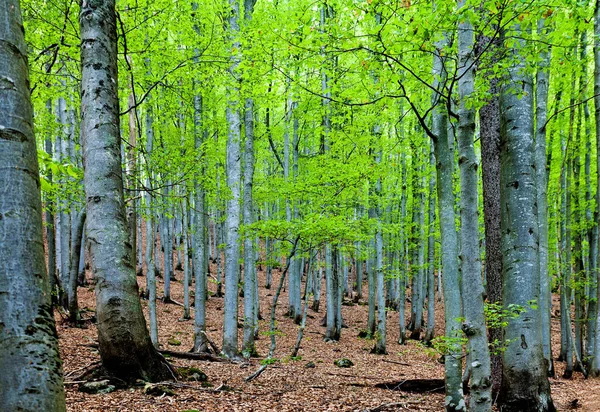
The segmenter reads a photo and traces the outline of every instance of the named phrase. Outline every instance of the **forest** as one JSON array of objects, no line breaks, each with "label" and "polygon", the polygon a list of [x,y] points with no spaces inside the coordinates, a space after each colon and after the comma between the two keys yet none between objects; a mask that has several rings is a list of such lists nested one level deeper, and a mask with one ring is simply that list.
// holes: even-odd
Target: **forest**
[{"label": "forest", "polygon": [[600,0],[208,0],[0,0],[0,411],[401,411],[600,411],[600,238]]}]

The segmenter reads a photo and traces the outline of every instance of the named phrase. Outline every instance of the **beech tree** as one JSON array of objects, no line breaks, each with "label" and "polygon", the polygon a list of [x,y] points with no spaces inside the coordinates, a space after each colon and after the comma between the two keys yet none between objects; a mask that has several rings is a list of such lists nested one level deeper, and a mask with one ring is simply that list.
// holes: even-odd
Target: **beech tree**
[{"label": "beech tree", "polygon": [[[519,50],[523,47],[522,40],[505,47],[514,60],[508,70],[509,81],[504,82],[500,96],[501,129],[500,140],[500,159],[501,163],[500,186],[501,210],[506,211],[501,216],[503,268],[503,304],[506,309],[511,305],[520,305],[525,311],[520,316],[509,320],[505,332],[506,349],[503,354],[503,377],[501,391],[502,411],[554,411],[543,351],[540,313],[535,306],[540,298],[540,287],[538,251],[538,221],[537,217],[534,130],[533,77],[524,70],[524,57]],[[515,24],[509,32],[517,37],[522,31],[520,24]]]},{"label": "beech tree", "polygon": [[135,268],[131,263],[132,247],[130,243],[124,204],[122,162],[120,144],[116,29],[115,2],[111,0],[100,2],[82,1],[80,15],[82,76],[81,85],[81,129],[83,149],[87,219],[86,229],[91,249],[91,268],[97,280],[96,289],[98,341],[103,365],[109,372],[121,378],[130,379],[140,378],[156,381],[173,377],[169,365],[152,345],[140,303]]},{"label": "beech tree", "polygon": [[0,409],[7,411],[66,411],[61,363],[50,295],[50,285],[46,269],[42,230],[42,208],[40,194],[40,182],[33,124],[33,112],[30,97],[29,70],[19,0],[1,0],[0,5],[0,165],[2,171],[0,175],[0,370]]}]

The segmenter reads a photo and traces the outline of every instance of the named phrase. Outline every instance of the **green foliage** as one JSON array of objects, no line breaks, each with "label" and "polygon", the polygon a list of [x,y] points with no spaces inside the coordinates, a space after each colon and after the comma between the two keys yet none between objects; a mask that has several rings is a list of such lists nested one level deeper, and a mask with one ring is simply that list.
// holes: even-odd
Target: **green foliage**
[{"label": "green foliage", "polygon": [[260,364],[264,366],[265,365],[271,365],[275,364],[279,362],[279,359],[275,358],[268,357],[260,361]]},{"label": "green foliage", "polygon": [[[484,311],[487,327],[490,329],[497,329],[505,328],[508,324],[510,320],[518,318],[521,314],[525,312],[526,308],[520,305],[514,304],[509,304],[505,310],[501,304],[486,302],[484,306]],[[529,305],[534,309],[534,306]]]}]

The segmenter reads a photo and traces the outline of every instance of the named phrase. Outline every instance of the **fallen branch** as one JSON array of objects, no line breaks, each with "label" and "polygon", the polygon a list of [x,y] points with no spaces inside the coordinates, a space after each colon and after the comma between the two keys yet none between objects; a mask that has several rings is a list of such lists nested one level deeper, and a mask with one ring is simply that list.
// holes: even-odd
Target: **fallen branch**
[{"label": "fallen branch", "polygon": [[249,382],[259,377],[262,373],[267,367],[269,365],[265,364],[264,364],[257,370],[252,374],[245,378],[245,382]]},{"label": "fallen branch", "polygon": [[100,364],[101,364],[101,361],[95,361],[83,367],[70,372],[66,374],[65,373],[65,378],[71,377],[77,373],[81,371],[83,371],[84,372],[73,379],[77,380],[81,378],[81,377],[86,375],[90,369],[94,369],[96,367]]},{"label": "fallen branch", "polygon": [[395,407],[393,408],[399,407],[408,409],[406,405],[412,405],[419,404],[419,402],[417,401],[407,401],[403,402],[396,402],[383,404],[378,406],[374,408],[364,410],[364,412],[380,412],[388,408]]},{"label": "fallen branch", "polygon": [[185,359],[206,361],[217,362],[229,362],[229,360],[221,357],[210,354],[204,353],[184,352],[180,352],[168,350],[160,350],[159,352],[164,355],[168,355],[173,357]]},{"label": "fallen branch", "polygon": [[404,366],[411,366],[411,365],[406,363],[390,360],[382,359],[383,362],[392,363],[392,364],[396,364]]},{"label": "fallen branch", "polygon": [[334,376],[347,377],[362,379],[381,379],[381,376],[360,376],[349,374],[336,373],[330,372],[326,372],[326,374]]},{"label": "fallen branch", "polygon": [[167,299],[165,299],[164,296],[162,300],[163,304],[171,304],[182,307],[184,306],[183,304],[171,298]]},{"label": "fallen branch", "polygon": [[199,387],[194,385],[186,384],[178,382],[164,381],[165,382],[151,383],[147,383],[146,387],[166,386],[181,389],[191,389],[199,391],[214,393],[225,391],[230,391],[234,389],[225,385],[225,383],[221,383],[218,387],[214,388]]}]

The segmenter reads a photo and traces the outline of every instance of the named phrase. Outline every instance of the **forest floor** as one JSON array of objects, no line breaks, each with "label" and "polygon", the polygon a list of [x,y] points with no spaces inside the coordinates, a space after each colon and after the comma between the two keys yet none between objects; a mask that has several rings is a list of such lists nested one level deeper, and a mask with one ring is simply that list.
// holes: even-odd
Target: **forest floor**
[{"label": "forest floor", "polygon": [[[68,324],[60,313],[55,312],[66,381],[67,407],[68,411],[152,411],[179,412],[188,410],[215,411],[391,411],[401,410],[424,411],[442,411],[444,407],[443,383],[440,394],[430,388],[424,393],[380,388],[376,385],[415,379],[444,379],[444,366],[438,362],[440,355],[416,341],[409,341],[403,345],[398,344],[398,313],[390,310],[387,317],[387,355],[370,354],[374,341],[357,337],[360,331],[366,328],[368,307],[361,303],[343,307],[343,317],[348,328],[343,328],[340,342],[328,343],[323,341],[325,328],[319,325],[325,313],[325,299],[323,295],[320,313],[309,310],[304,334],[298,358],[291,359],[290,355],[297,337],[298,326],[285,316],[288,298],[285,290],[279,299],[277,311],[277,349],[274,356],[280,361],[270,366],[257,378],[249,382],[244,379],[259,368],[261,358],[254,358],[245,364],[189,360],[168,358],[176,367],[191,366],[204,370],[213,388],[189,381],[184,388],[176,388],[174,395],[153,396],[144,394],[143,387],[117,390],[108,394],[88,394],[78,391],[78,382],[72,379],[100,360],[95,346],[98,331],[92,322],[86,322],[83,327],[74,327]],[[550,380],[553,398],[558,410],[600,411],[600,380],[584,380],[581,374],[576,372],[571,380],[561,378],[565,364],[556,361],[557,378]],[[165,304],[159,301],[157,307],[161,349],[186,352],[193,346],[193,320],[182,321],[183,308],[173,304]],[[222,340],[223,299],[211,296],[207,302],[207,335],[220,347]],[[275,289],[266,290],[263,271],[259,272],[261,313],[265,318],[260,324],[261,333],[269,330],[268,313]],[[84,320],[92,317],[95,306],[94,287],[79,287],[79,301]],[[183,303],[182,271],[176,271],[176,281],[172,282],[172,298]],[[261,334],[257,343],[258,354],[266,357],[270,343],[269,335]],[[436,303],[436,336],[443,335],[443,306]],[[554,354],[558,352],[559,327],[558,319],[553,319]],[[338,368],[333,361],[348,357],[355,365],[349,368]],[[277,285],[281,273],[274,271],[272,284]],[[216,292],[216,283],[209,281],[210,293]],[[145,277],[137,277],[140,287],[145,288]],[[158,296],[162,295],[162,279],[160,279]],[[225,384],[229,390],[213,390]],[[147,300],[142,302],[147,317]],[[240,297],[240,319],[243,303]],[[306,367],[310,361],[315,367]]]}]

